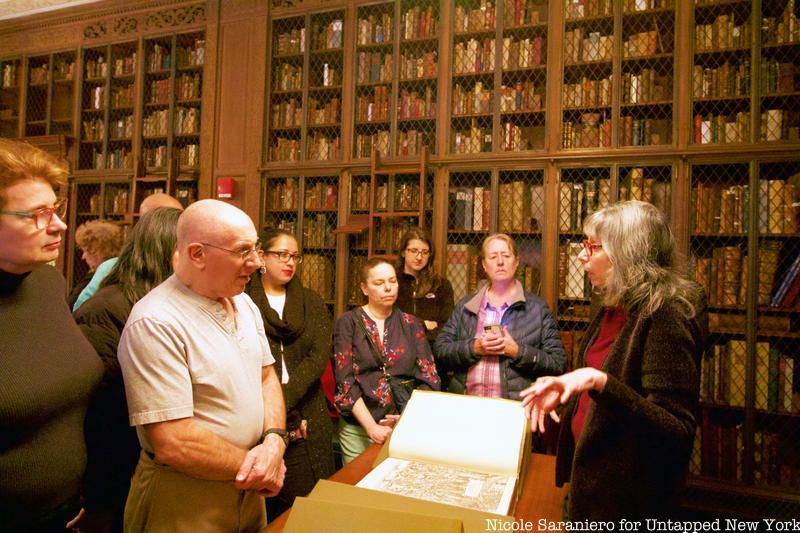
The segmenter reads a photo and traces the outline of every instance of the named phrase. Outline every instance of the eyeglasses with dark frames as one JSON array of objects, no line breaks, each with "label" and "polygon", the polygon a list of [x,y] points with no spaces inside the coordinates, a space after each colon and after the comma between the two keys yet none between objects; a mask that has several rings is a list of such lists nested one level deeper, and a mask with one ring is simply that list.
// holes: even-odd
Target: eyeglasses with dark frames
[{"label": "eyeglasses with dark frames", "polygon": [[293,254],[287,251],[267,250],[263,253],[272,255],[282,262],[287,264],[290,260],[293,260],[295,265],[301,264],[303,260],[303,254]]},{"label": "eyeglasses with dark frames", "polygon": [[242,261],[247,260],[251,255],[255,253],[257,254],[261,246],[260,242],[256,242],[255,247],[239,250],[233,250],[225,248],[215,245],[209,243],[201,242],[200,244],[223,251],[230,253],[230,254],[238,256]]},{"label": "eyeglasses with dark frames", "polygon": [[594,243],[587,239],[581,241],[588,257],[592,257],[594,249],[601,249],[603,248],[602,244]]},{"label": "eyeglasses with dark frames", "polygon": [[406,251],[414,256],[426,257],[431,254],[429,249],[427,249],[406,248]]},{"label": "eyeglasses with dark frames", "polygon": [[9,210],[0,210],[0,214],[4,214],[33,219],[37,229],[44,229],[48,227],[52,221],[53,214],[63,221],[65,219],[67,211],[67,199],[63,198],[56,201],[52,207],[43,207],[30,212]]}]

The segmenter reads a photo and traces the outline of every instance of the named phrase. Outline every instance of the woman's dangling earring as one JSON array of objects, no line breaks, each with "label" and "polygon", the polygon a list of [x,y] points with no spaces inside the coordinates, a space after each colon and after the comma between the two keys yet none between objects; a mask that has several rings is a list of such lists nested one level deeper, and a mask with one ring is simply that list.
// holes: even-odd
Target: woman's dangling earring
[{"label": "woman's dangling earring", "polygon": [[265,275],[267,271],[265,263],[264,265],[263,263],[259,269],[259,272],[263,275],[264,273]]}]

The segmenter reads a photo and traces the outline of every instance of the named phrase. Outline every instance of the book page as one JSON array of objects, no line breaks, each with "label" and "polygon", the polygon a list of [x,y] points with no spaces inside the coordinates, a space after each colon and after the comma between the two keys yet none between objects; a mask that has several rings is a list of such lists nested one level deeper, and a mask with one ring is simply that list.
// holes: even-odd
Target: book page
[{"label": "book page", "polygon": [[501,399],[478,397],[436,392],[415,390],[389,440],[389,456],[413,461],[454,466],[470,470],[516,477],[519,470],[521,455],[528,425],[521,402]]},{"label": "book page", "polygon": [[507,515],[513,496],[517,477],[486,473],[440,464],[414,462],[390,457],[383,461],[355,486],[482,511]]}]

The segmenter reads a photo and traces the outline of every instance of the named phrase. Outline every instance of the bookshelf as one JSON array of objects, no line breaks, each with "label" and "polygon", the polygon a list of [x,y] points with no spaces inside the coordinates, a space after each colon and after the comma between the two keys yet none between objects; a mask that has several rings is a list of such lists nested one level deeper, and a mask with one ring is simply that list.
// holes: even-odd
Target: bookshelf
[{"label": "bookshelf", "polygon": [[147,194],[161,192],[174,195],[185,205],[197,199],[197,181],[200,170],[202,93],[205,59],[205,32],[190,32],[145,39],[143,43],[144,56],[141,113],[140,161],[135,179],[134,213],[138,212],[138,206]]},{"label": "bookshelf", "polygon": [[307,114],[306,146],[305,151],[306,160],[323,161],[338,160],[342,158],[342,100],[344,77],[344,11],[337,10],[311,15],[309,21],[311,30],[310,41],[308,79]]},{"label": "bookshelf", "polygon": [[19,129],[21,76],[22,72],[21,67],[22,61],[19,59],[0,59],[0,137],[6,137],[11,138],[19,136]]},{"label": "bookshelf", "polygon": [[94,170],[125,169],[133,171],[134,106],[136,99],[135,83],[136,79],[138,43],[131,42],[83,49],[83,74],[81,84],[81,121],[78,163],[79,169]]},{"label": "bookshelf", "polygon": [[25,136],[64,135],[72,136],[73,132],[73,101],[76,72],[75,51],[60,52],[27,57],[27,79],[24,130]]},{"label": "bookshelf", "polygon": [[[621,199],[648,199],[667,214],[689,271],[708,269],[705,283],[710,294],[713,343],[703,371],[725,372],[728,397],[732,377],[737,384],[735,407],[706,381],[687,504],[696,509],[753,515],[796,516],[800,505],[797,461],[785,445],[800,436],[797,415],[773,406],[797,397],[800,380],[786,378],[797,358],[797,304],[784,308],[769,305],[792,266],[799,242],[797,232],[777,233],[759,229],[759,212],[796,216],[797,147],[800,142],[800,29],[796,0],[449,0],[445,1],[397,0],[390,2],[346,2],[328,5],[276,8],[272,24],[295,19],[298,27],[308,27],[315,14],[346,6],[343,47],[354,55],[344,63],[341,126],[347,150],[333,166],[340,175],[340,224],[349,228],[337,243],[348,252],[336,257],[336,314],[361,301],[356,272],[369,247],[366,235],[348,224],[369,213],[370,188],[368,151],[377,147],[386,164],[400,164],[406,154],[401,148],[405,125],[428,128],[433,207],[429,223],[439,255],[435,268],[450,279],[458,298],[476,290],[482,278],[477,248],[489,233],[505,229],[521,247],[520,279],[544,297],[556,314],[568,351],[579,342],[591,314],[592,294],[577,258],[583,237],[582,220],[593,210]],[[404,101],[413,102],[412,85],[418,97],[438,103],[433,121],[421,115],[408,123]],[[279,176],[286,163],[266,156],[263,170]],[[319,172],[318,166],[299,155],[299,170]],[[718,210],[698,226],[698,206]],[[297,128],[300,154],[305,153],[304,124]],[[307,79],[309,51],[298,62]],[[392,24],[392,37],[377,32]],[[392,78],[384,75],[392,60]]]}]

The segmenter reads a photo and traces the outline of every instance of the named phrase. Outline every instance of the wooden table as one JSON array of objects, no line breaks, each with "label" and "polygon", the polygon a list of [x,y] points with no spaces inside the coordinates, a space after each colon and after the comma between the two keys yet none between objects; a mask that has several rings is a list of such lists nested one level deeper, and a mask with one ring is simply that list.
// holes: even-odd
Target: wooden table
[{"label": "wooden table", "polygon": [[[533,454],[529,462],[525,482],[514,512],[515,518],[533,522],[533,531],[546,531],[547,528],[538,528],[538,522],[541,518],[550,521],[560,521],[562,516],[562,503],[568,487],[555,487],[555,457],[541,454]],[[372,468],[373,463],[381,447],[377,445],[373,445],[362,454],[331,477],[332,481],[354,485],[364,477]],[[265,531],[270,533],[277,532],[282,532],[287,521],[290,509],[268,525]]]}]

